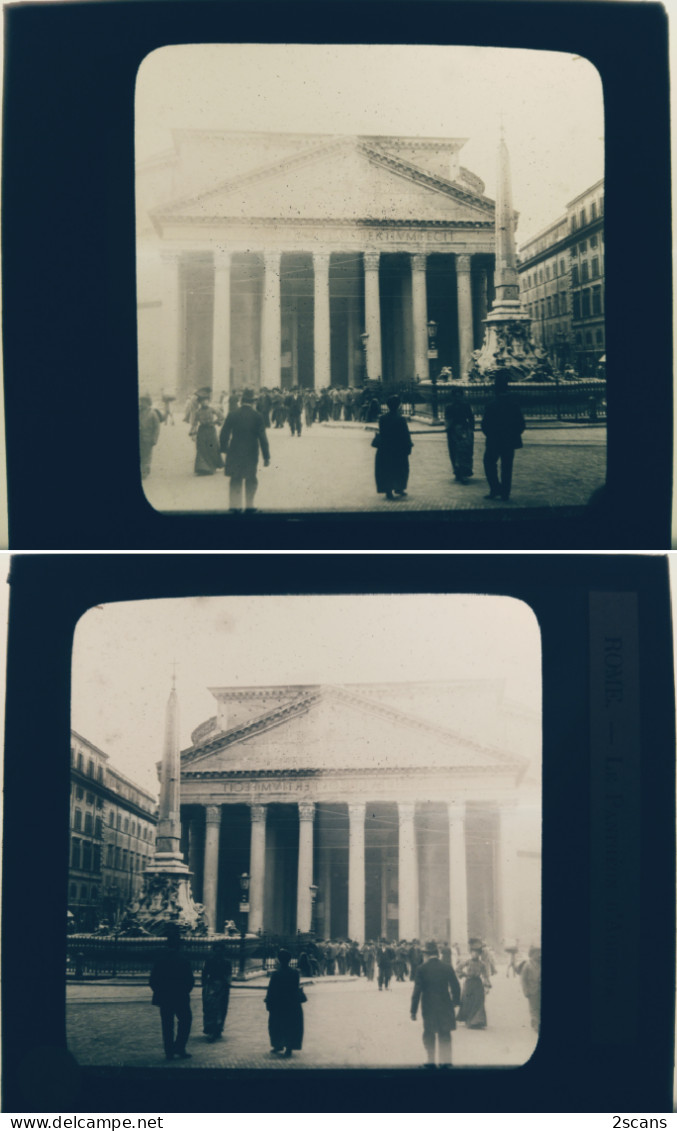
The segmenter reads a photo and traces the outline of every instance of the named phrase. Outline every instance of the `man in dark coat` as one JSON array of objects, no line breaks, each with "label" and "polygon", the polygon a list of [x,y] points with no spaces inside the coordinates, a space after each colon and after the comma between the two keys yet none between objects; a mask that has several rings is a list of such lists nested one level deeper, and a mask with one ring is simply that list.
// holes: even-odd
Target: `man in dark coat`
[{"label": "man in dark coat", "polygon": [[296,435],[300,438],[302,427],[302,419],[303,403],[302,396],[295,388],[286,398],[285,404],[287,415],[287,419],[289,423],[292,436]]},{"label": "man in dark coat", "polygon": [[399,414],[400,398],[395,394],[387,399],[388,411],[379,418],[379,431],[372,441],[372,445],[376,448],[375,469],[376,489],[378,493],[384,493],[387,500],[393,500],[395,496],[405,497],[409,474],[409,455],[413,446],[406,420]]},{"label": "man in dark coat", "polygon": [[242,395],[240,408],[229,413],[222,427],[220,437],[220,450],[226,453],[225,475],[230,477],[230,510],[236,512],[241,511],[243,480],[245,487],[245,513],[253,513],[256,509],[253,504],[258,483],[257,474],[259,447],[263,456],[265,467],[269,466],[270,452],[263,419],[253,406],[254,396],[252,390],[245,390]]},{"label": "man in dark coat", "polygon": [[415,1021],[420,1001],[423,1021],[423,1041],[427,1056],[427,1067],[435,1068],[435,1038],[437,1037],[439,1049],[439,1066],[448,1069],[451,1065],[451,1030],[456,1028],[455,1007],[460,1004],[460,986],[452,967],[439,959],[436,942],[428,942],[425,947],[426,959],[417,969],[411,1004],[411,1018]]},{"label": "man in dark coat", "polygon": [[152,399],[148,396],[142,396],[139,400],[139,427],[141,474],[144,479],[150,474],[153,449],[158,439],[160,427],[159,417],[152,405]]},{"label": "man in dark coat", "polygon": [[[487,499],[508,501],[511,493],[512,471],[515,450],[523,446],[521,436],[525,428],[525,421],[517,400],[508,390],[509,374],[508,370],[500,370],[495,376],[495,395],[486,405],[481,427],[486,437],[486,444],[484,456],[484,467],[490,490]],[[500,458],[501,473],[499,478],[497,466]]]},{"label": "man in dark coat", "polygon": [[[163,1041],[166,1059],[170,1060],[175,1057],[183,1059],[190,1058],[191,1054],[186,1051],[186,1044],[190,1033],[192,1018],[190,1003],[190,993],[194,985],[194,978],[189,961],[180,951],[180,933],[178,928],[171,923],[167,930],[167,948],[158,955],[150,974],[149,984],[153,992],[153,1004],[160,1007]],[[176,1036],[174,1032],[174,1018],[177,1022]]]}]

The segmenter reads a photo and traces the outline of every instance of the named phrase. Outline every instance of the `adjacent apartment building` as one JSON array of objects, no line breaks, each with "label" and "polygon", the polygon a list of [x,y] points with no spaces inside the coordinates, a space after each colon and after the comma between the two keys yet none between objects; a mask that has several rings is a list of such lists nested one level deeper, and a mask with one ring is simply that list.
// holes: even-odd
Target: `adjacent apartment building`
[{"label": "adjacent apartment building", "polygon": [[571,365],[581,377],[595,377],[606,355],[604,285],[604,183],[603,178],[567,204],[565,213],[520,248],[519,277],[522,304],[532,320],[534,340],[546,350],[555,366],[561,371]]},{"label": "adjacent apartment building", "polygon": [[92,932],[104,918],[113,925],[120,917],[127,903],[140,892],[145,868],[153,855],[157,820],[157,800],[110,765],[108,755],[75,731],[71,731],[71,786],[70,790],[68,907],[72,929]]}]

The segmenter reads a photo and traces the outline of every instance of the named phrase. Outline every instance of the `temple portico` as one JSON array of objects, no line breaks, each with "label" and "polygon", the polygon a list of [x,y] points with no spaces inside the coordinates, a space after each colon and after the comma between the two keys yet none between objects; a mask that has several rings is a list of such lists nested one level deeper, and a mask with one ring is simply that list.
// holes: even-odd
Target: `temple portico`
[{"label": "temple portico", "polygon": [[436,321],[439,359],[464,372],[473,350],[481,344],[481,323],[486,314],[486,292],[492,257],[486,252],[440,251],[431,239],[431,250],[411,249],[323,250],[162,251],[161,265],[166,276],[167,312],[165,368],[182,395],[199,379],[212,386],[215,393],[248,386],[322,388],[329,385],[359,386],[365,377],[395,382],[428,378],[428,319]]},{"label": "temple portico", "polygon": [[523,845],[521,777],[525,758],[467,741],[435,722],[410,717],[354,688],[305,687],[301,688],[215,689],[218,714],[194,732],[194,746],[182,754],[181,810],[184,854],[192,871],[194,896],[204,904],[210,928],[218,931],[237,914],[240,873],[249,873],[249,930],[286,934],[313,930],[321,937],[357,939],[435,937],[464,945],[470,935],[479,935],[497,945],[519,927],[520,855]]},{"label": "temple portico", "polygon": [[[246,386],[323,388],[329,385],[349,387],[380,378],[388,384],[429,377],[427,322],[437,323],[437,366],[450,365],[457,376],[466,372],[472,351],[481,345],[488,303],[492,302],[495,249],[495,208],[479,178],[458,164],[464,139],[436,138],[290,136],[177,131],[177,151],[138,168],[139,323],[141,379],[152,358],[156,375],[160,356],[163,388],[176,388],[180,397],[200,385],[210,385],[216,395]],[[205,153],[205,167],[222,177],[198,185]],[[241,172],[229,177],[232,158]]]}]

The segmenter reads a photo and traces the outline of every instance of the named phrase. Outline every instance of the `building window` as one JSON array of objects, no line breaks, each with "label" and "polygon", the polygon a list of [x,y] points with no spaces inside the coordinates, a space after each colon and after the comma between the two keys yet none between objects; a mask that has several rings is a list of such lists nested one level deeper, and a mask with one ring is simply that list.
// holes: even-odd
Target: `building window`
[{"label": "building window", "polygon": [[578,265],[574,265],[572,268],[572,277],[571,281],[573,286],[577,286],[579,283],[579,274]]},{"label": "building window", "polygon": [[90,792],[88,792],[86,796],[86,803],[91,806],[94,804],[94,795]]},{"label": "building window", "polygon": [[586,211],[583,207],[580,211],[580,223],[581,227],[585,226],[586,222]]},{"label": "building window", "polygon": [[603,345],[603,333],[601,329],[598,329],[595,334],[596,344],[599,346]]},{"label": "building window", "polygon": [[545,276],[548,281],[550,278],[550,266],[546,264],[545,272]]},{"label": "building window", "polygon": [[571,220],[571,231],[573,232],[577,230],[577,226],[576,217],[572,215]]},{"label": "building window", "polygon": [[84,796],[84,791],[82,787],[77,785],[76,790],[76,796],[77,800],[82,800]]},{"label": "building window", "polygon": [[584,283],[588,282],[589,278],[589,274],[588,265],[587,261],[584,261],[581,266],[581,281]]},{"label": "building window", "polygon": [[92,871],[92,846],[90,842],[86,841],[83,844],[83,851],[82,855],[83,863],[83,870],[88,871]]},{"label": "building window", "polygon": [[124,824],[124,832],[128,832],[129,828],[129,819],[125,817]]},{"label": "building window", "polygon": [[586,253],[587,249],[587,241],[584,241],[579,244],[579,252],[582,256]]},{"label": "building window", "polygon": [[597,237],[598,236],[594,235],[590,237],[590,247],[594,249],[595,248],[597,247],[598,241]]},{"label": "building window", "polygon": [[92,816],[89,812],[85,813],[84,830],[87,835],[92,835],[93,827],[93,821]]},{"label": "building window", "polygon": [[571,258],[575,258],[577,256],[578,252],[577,245],[573,245],[570,250],[570,254]]},{"label": "building window", "polygon": [[106,861],[108,867],[113,867],[113,845],[108,844],[107,848],[107,852]]},{"label": "building window", "polygon": [[121,825],[122,821],[121,814],[118,813],[117,816],[116,826],[118,831],[122,830],[121,829]]},{"label": "building window", "polygon": [[564,259],[560,259],[560,275],[564,275],[566,272],[566,264]]},{"label": "building window", "polygon": [[127,850],[123,848],[122,853],[122,870],[127,870]]},{"label": "building window", "polygon": [[561,314],[566,314],[568,309],[567,296],[566,292],[562,291],[560,295],[560,310]]},{"label": "building window", "polygon": [[573,317],[575,320],[579,320],[581,316],[581,309],[580,294],[577,293],[573,295]]},{"label": "building window", "polygon": [[93,860],[93,870],[96,874],[101,872],[101,845],[94,845]]},{"label": "building window", "polygon": [[73,837],[71,851],[71,866],[74,868],[79,869],[81,864],[81,841]]},{"label": "building window", "polygon": [[550,317],[552,316],[552,303],[551,296],[547,296],[547,316]]},{"label": "building window", "polygon": [[95,821],[95,835],[97,839],[102,839],[102,821],[101,817],[97,817]]},{"label": "building window", "polygon": [[76,807],[74,815],[74,828],[79,831],[82,829],[82,811]]},{"label": "building window", "polygon": [[591,299],[590,290],[588,289],[582,292],[582,316],[585,318],[590,317],[591,311]]},{"label": "building window", "polygon": [[597,206],[596,202],[592,202],[591,207],[591,219],[594,220],[597,218]]},{"label": "building window", "polygon": [[115,818],[113,811],[111,810],[109,813],[109,826],[112,827],[114,826],[114,822]]},{"label": "building window", "polygon": [[118,845],[115,849],[115,868],[120,870],[121,860],[121,850]]},{"label": "building window", "polygon": [[598,257],[594,257],[591,264],[592,270],[592,277],[595,278],[599,277],[599,261]]},{"label": "building window", "polygon": [[599,315],[602,313],[601,296],[601,286],[598,285],[593,287],[592,300],[592,311],[593,315]]},{"label": "building window", "polygon": [[79,752],[77,758],[77,766],[78,770],[82,772],[84,764],[83,756],[82,752]]}]

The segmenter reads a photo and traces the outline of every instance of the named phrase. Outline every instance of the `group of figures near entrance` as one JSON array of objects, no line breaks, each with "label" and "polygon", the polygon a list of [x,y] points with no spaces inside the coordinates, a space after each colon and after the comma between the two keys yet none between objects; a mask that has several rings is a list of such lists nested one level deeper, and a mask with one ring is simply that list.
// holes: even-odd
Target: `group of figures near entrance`
[{"label": "group of figures near entrance", "polygon": [[[411,942],[369,941],[362,946],[349,940],[311,942],[299,955],[295,969],[289,949],[281,948],[263,1000],[268,1014],[268,1032],[272,1056],[290,1057],[303,1046],[304,1029],[303,1004],[308,1000],[300,980],[347,974],[374,982],[378,970],[378,989],[387,991],[393,977],[403,983],[407,977],[414,983],[409,1013],[415,1022],[420,1006],[427,1068],[451,1067],[451,1033],[461,1021],[469,1029],[487,1028],[485,1000],[497,971],[492,953],[481,939],[471,938],[464,956],[457,945],[428,941],[423,947],[417,938]],[[180,951],[180,932],[174,926],[167,930],[167,946],[154,962],[149,981],[153,994],[153,1004],[159,1007],[165,1056],[168,1060],[191,1058],[186,1048],[193,1022],[189,995],[196,984],[190,962]],[[232,971],[223,939],[215,942],[202,968],[203,1032],[209,1043],[222,1038],[228,1010]],[[528,959],[520,955],[517,943],[505,946],[508,957],[505,977],[519,977],[529,1006],[532,1027],[538,1032],[540,1020],[540,948],[530,947]]]},{"label": "group of figures near entrance", "polygon": [[[301,437],[303,425],[353,419],[378,426],[371,442],[375,450],[375,490],[389,501],[406,498],[413,444],[407,420],[402,415],[399,395],[387,398],[387,412],[381,413],[381,400],[374,390],[301,390],[262,389],[256,394],[247,388],[240,393],[222,394],[219,405],[212,402],[210,388],[197,389],[186,404],[183,419],[195,444],[194,474],[207,477],[222,469],[230,480],[229,503],[230,512],[254,514],[259,457],[267,467],[271,461],[267,429],[289,426],[292,436]],[[487,500],[508,502],[511,493],[514,452],[521,447],[525,420],[516,398],[509,391],[509,372],[500,370],[495,377],[495,396],[487,402],[481,425],[485,437],[484,468],[490,490]],[[464,486],[473,478],[475,418],[462,386],[454,385],[445,412],[447,444],[455,481]],[[173,425],[172,396],[163,396],[163,409],[154,408],[150,397],[141,397],[139,412],[142,477],[150,475],[152,453],[159,436],[160,422]]]}]

